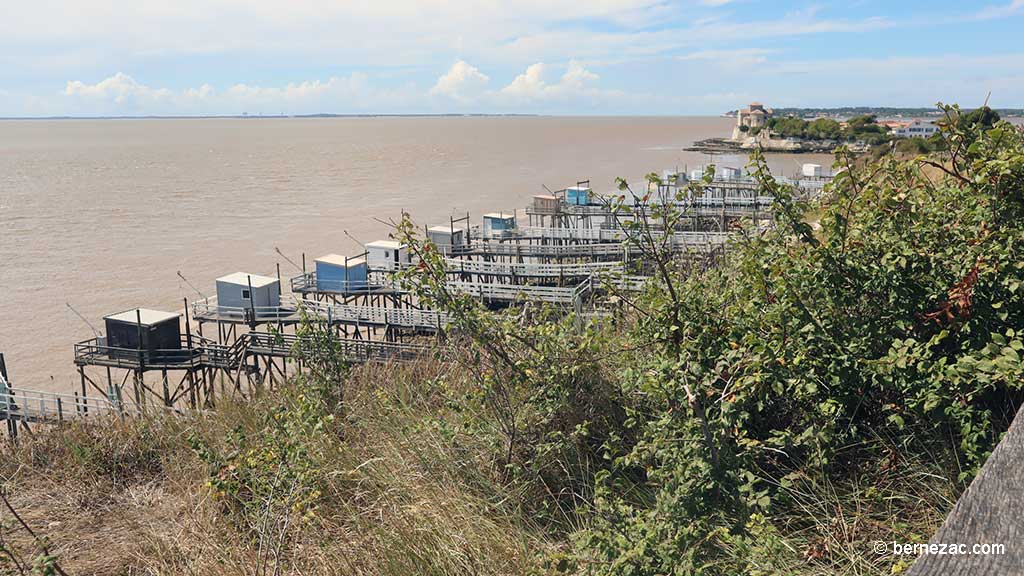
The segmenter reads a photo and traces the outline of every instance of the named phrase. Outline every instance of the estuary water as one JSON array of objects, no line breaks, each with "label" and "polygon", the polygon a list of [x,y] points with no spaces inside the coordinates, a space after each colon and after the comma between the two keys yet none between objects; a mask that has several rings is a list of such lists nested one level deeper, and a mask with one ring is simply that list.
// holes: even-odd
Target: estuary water
[{"label": "estuary water", "polygon": [[[102,332],[102,316],[138,307],[180,311],[184,297],[194,300],[198,294],[177,276],[178,271],[202,292],[213,295],[215,278],[236,271],[274,275],[278,262],[285,278],[298,273],[274,248],[296,262],[328,253],[357,254],[364,243],[388,237],[387,221],[408,210],[419,224],[447,224],[449,215],[471,214],[475,225],[483,212],[523,208],[532,196],[589,179],[597,192],[612,190],[615,176],[638,179],[647,172],[698,166],[711,160],[706,155],[681,151],[695,140],[728,135],[733,119],[715,117],[376,117],[372,118],[64,120],[0,121],[0,352],[4,352],[12,381],[19,387],[70,392],[78,382],[73,360],[73,343],[92,337],[92,330],[67,304]],[[775,155],[770,159],[774,172],[792,176],[803,162],[829,163],[827,156]],[[715,157],[719,165],[743,166],[746,157]]]}]

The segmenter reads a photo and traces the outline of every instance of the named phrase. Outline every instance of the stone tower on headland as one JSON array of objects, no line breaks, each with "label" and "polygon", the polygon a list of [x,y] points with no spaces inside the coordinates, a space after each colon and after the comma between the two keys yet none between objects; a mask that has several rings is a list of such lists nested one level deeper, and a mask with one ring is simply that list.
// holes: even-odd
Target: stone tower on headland
[{"label": "stone tower on headland", "polygon": [[749,132],[753,129],[758,131],[766,125],[767,121],[773,114],[773,110],[758,102],[753,102],[746,109],[742,109],[737,112],[737,122],[734,128],[732,138],[735,141],[740,141],[751,135]]}]

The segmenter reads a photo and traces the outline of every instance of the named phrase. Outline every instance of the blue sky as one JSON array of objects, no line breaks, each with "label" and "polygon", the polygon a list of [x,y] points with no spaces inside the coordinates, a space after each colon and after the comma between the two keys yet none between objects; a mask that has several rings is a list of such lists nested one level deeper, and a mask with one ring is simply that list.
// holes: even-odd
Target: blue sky
[{"label": "blue sky", "polygon": [[0,20],[0,116],[200,114],[405,113],[686,114],[716,114],[758,100],[773,106],[829,107],[846,105],[929,106],[940,100],[976,107],[991,90],[994,107],[1024,107],[1024,0],[984,2],[929,1],[767,2],[755,0],[520,0],[293,0],[286,2],[263,0],[37,0],[8,3]]}]

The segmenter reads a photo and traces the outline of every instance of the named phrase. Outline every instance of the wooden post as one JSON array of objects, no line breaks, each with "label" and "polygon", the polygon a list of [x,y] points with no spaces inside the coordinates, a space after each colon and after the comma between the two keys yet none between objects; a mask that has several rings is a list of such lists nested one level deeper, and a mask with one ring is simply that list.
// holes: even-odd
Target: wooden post
[{"label": "wooden post", "polygon": [[82,414],[86,417],[88,414],[88,406],[86,396],[87,396],[86,379],[84,373],[84,366],[80,366],[79,369],[81,381],[82,408]]},{"label": "wooden post", "polygon": [[247,275],[247,280],[250,297],[250,310],[251,314],[250,323],[250,330],[254,330],[256,326],[256,315],[254,303],[255,297],[254,296],[251,280],[251,275]]},{"label": "wooden post", "polygon": [[188,303],[187,297],[183,298],[184,302],[185,316],[186,340],[190,355],[192,352],[193,346],[190,323]]},{"label": "wooden post", "polygon": [[143,327],[141,321],[141,309],[137,308],[136,310],[137,324],[138,348],[138,361],[140,370],[144,368],[143,345]]},{"label": "wooden post", "polygon": [[169,407],[172,405],[169,388],[167,370],[163,368],[162,373],[162,381],[164,404],[165,406]]}]

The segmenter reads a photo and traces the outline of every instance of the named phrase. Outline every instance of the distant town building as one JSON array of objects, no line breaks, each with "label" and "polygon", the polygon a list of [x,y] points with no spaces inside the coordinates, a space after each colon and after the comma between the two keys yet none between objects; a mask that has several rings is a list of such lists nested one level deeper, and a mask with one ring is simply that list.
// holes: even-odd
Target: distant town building
[{"label": "distant town building", "polygon": [[763,128],[766,124],[768,119],[772,117],[774,111],[770,108],[767,108],[759,102],[753,102],[746,109],[742,109],[737,112],[737,122],[733,132],[733,140],[741,140],[749,133],[751,129],[758,129]]},{"label": "distant town building", "polygon": [[917,137],[922,138],[927,138],[935,134],[939,131],[938,127],[932,123],[919,120],[914,121],[895,128],[893,132],[896,137],[905,138]]}]

